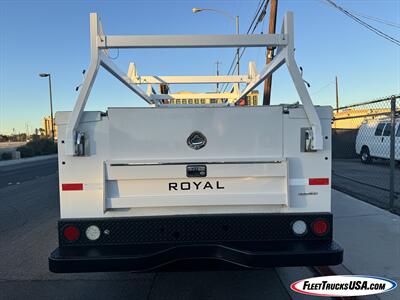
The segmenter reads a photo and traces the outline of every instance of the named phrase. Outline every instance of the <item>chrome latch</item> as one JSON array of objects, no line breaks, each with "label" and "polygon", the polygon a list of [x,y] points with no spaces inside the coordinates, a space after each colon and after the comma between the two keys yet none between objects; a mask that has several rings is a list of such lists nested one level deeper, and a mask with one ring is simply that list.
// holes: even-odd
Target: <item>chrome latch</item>
[{"label": "chrome latch", "polygon": [[75,156],[84,156],[88,155],[88,146],[87,137],[85,133],[83,132],[77,132],[76,135],[75,152]]},{"label": "chrome latch", "polygon": [[301,128],[301,152],[314,152],[317,151],[313,149],[313,133],[312,128]]}]

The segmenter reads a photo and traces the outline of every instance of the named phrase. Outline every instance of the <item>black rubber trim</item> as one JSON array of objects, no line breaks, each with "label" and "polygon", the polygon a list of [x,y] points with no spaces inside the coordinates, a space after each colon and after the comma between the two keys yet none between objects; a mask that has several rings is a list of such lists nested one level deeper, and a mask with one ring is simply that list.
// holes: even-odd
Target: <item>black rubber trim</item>
[{"label": "black rubber trim", "polygon": [[[59,221],[59,246],[92,246],[146,244],[175,243],[192,243],[196,244],[205,243],[239,242],[292,241],[315,240],[332,240],[332,215],[328,213],[276,213],[272,214],[260,213],[258,214],[236,214],[202,215],[156,216],[119,218],[85,219],[64,219]],[[311,229],[311,223],[319,219],[327,220],[329,224],[329,231],[324,235],[315,235]],[[72,243],[63,237],[63,229],[67,226],[76,226],[81,232],[80,238]],[[302,220],[308,225],[308,231],[302,236],[295,235],[292,230],[292,225],[295,220]],[[91,224],[99,227],[102,234],[98,240],[92,241],[86,238],[85,231]]]},{"label": "black rubber trim", "polygon": [[199,244],[173,245],[110,246],[96,247],[72,247],[58,248],[52,252],[49,258],[49,270],[56,273],[82,272],[129,271],[140,272],[163,271],[176,271],[200,269],[204,270],[227,269],[259,269],[280,266],[289,266],[336,265],[341,263],[343,259],[343,249],[333,241],[286,241],[288,242],[250,243]]}]

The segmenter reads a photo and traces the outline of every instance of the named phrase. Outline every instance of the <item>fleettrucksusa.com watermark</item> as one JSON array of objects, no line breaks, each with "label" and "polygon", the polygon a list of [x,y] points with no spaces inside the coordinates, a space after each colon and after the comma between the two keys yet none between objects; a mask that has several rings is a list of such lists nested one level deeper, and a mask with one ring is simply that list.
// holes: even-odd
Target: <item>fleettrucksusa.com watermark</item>
[{"label": "fleettrucksusa.com watermark", "polygon": [[295,282],[290,285],[291,289],[296,292],[308,295],[329,297],[352,296],[362,296],[388,292],[396,288],[397,284],[394,280],[374,276],[356,275],[336,275],[334,276],[326,276],[303,279]]}]

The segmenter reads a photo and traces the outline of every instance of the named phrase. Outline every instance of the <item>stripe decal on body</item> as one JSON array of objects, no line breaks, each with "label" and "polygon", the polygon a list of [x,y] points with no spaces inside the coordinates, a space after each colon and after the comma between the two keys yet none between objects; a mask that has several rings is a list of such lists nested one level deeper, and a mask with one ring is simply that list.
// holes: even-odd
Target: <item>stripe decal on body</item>
[{"label": "stripe decal on body", "polygon": [[62,191],[78,191],[83,190],[83,183],[69,183],[67,184],[63,184],[61,185]]},{"label": "stripe decal on body", "polygon": [[329,178],[309,178],[309,185],[329,185]]},{"label": "stripe decal on body", "polygon": [[293,179],[289,179],[289,185],[294,186],[314,185],[329,185],[329,178],[291,178]]}]

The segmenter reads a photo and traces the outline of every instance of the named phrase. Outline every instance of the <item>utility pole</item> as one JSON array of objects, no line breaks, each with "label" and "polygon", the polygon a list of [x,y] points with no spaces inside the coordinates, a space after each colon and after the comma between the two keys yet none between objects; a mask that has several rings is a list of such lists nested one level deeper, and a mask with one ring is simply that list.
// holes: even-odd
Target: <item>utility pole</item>
[{"label": "utility pole", "polygon": [[[240,75],[240,48],[237,48],[236,54],[237,58],[237,75]],[[236,29],[236,34],[239,35],[239,16],[237,16],[235,17]]]},{"label": "utility pole", "polygon": [[339,77],[335,76],[336,92],[336,111],[338,114],[339,110],[339,99],[338,84],[338,78]]},{"label": "utility pole", "polygon": [[[219,76],[219,65],[222,64],[221,62],[217,60],[215,63],[216,65],[216,75]],[[219,83],[217,83],[216,86],[216,91],[218,94],[219,90]]]},{"label": "utility pole", "polygon": [[[276,30],[277,9],[278,7],[278,0],[271,0],[270,12],[269,27],[269,34],[275,34]],[[270,105],[271,96],[272,76],[273,75],[269,75],[266,79],[264,83],[263,105]],[[274,56],[274,52],[275,48],[273,47],[268,47],[267,52],[266,63],[268,64],[270,63]]]}]

